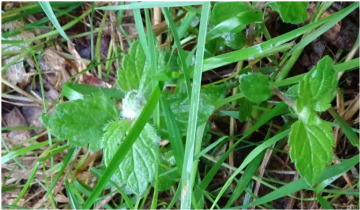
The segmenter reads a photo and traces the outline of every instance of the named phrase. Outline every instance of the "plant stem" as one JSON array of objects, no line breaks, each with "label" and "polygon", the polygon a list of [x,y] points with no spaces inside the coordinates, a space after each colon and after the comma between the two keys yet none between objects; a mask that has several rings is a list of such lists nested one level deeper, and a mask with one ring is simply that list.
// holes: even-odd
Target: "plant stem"
[{"label": "plant stem", "polygon": [[295,110],[296,110],[296,106],[294,102],[289,98],[282,93],[277,87],[274,87],[273,90],[274,93],[282,100],[291,107]]}]

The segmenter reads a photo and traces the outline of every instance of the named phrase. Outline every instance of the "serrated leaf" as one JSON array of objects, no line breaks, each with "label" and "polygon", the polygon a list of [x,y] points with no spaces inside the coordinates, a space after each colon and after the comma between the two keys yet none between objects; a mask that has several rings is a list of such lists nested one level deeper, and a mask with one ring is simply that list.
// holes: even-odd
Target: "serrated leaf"
[{"label": "serrated leaf", "polygon": [[[152,90],[151,85],[151,77],[150,64],[146,61],[146,56],[139,41],[135,41],[132,45],[128,54],[128,55],[124,56],[123,63],[123,69],[118,71],[118,78],[117,83],[121,90],[128,92],[132,90],[137,90],[143,93],[146,98],[150,95]],[[165,64],[164,59],[164,53],[157,51],[156,55],[158,68],[158,72],[156,72],[160,74],[164,69]]]},{"label": "serrated leaf", "polygon": [[298,112],[302,112],[301,108],[305,106],[310,107],[318,112],[324,111],[328,109],[333,98],[333,93],[337,85],[337,74],[333,68],[333,62],[329,56],[325,56],[325,57],[321,59],[315,67],[305,76],[304,80],[300,82],[299,91],[299,98],[301,99],[297,105]]},{"label": "serrated leaf", "polygon": [[308,16],[307,11],[308,2],[272,2],[268,4],[271,8],[279,13],[282,20],[285,22],[294,24],[298,24],[306,21]]},{"label": "serrated leaf", "polygon": [[247,74],[241,74],[239,78],[240,84],[239,86],[245,97],[249,100],[253,102],[261,102],[266,100],[271,97],[273,85],[271,81],[266,75],[258,73],[249,73]]},{"label": "serrated leaf", "polygon": [[295,162],[295,165],[300,175],[304,177],[311,186],[315,185],[317,179],[325,169],[326,165],[331,163],[333,155],[334,137],[332,133],[332,129],[329,123],[325,121],[320,120],[318,124],[305,124],[303,121],[299,120],[292,125],[289,137],[290,153],[291,160]]},{"label": "serrated leaf", "polygon": [[[183,132],[183,134],[186,134],[186,130],[188,123],[189,111],[190,107],[187,95],[183,93],[179,94],[175,94],[171,95],[168,99],[169,103],[174,115],[175,119],[179,122],[178,124],[181,129]],[[198,121],[198,125],[205,123],[215,110],[215,107],[207,97],[206,95],[202,94],[200,96],[199,106]]]},{"label": "serrated leaf", "polygon": [[96,92],[92,97],[86,97],[82,100],[76,100],[72,102],[65,102],[56,106],[54,114],[47,116],[43,116],[42,123],[51,130],[52,134],[61,139],[67,139],[71,145],[82,146],[87,146],[89,143],[89,149],[93,151],[101,149],[101,142],[100,140],[103,134],[103,129],[107,123],[116,120],[119,116],[119,112],[116,107],[116,104],[107,96]]},{"label": "serrated leaf", "polygon": [[[128,54],[128,55],[124,56],[123,61],[123,70],[118,70],[118,79],[117,83],[120,88],[125,92],[133,90],[139,90],[141,89],[140,85],[142,80],[149,80],[146,74],[150,74],[149,66],[146,60],[146,56],[143,50],[139,41],[135,41],[132,45]],[[143,81],[148,82],[150,81]]]},{"label": "serrated leaf", "polygon": [[[213,113],[215,109],[214,103],[219,100],[225,97],[226,90],[225,86],[221,85],[217,86],[212,86],[201,90],[199,102],[198,125],[204,124]],[[173,94],[168,97],[168,101],[175,118],[179,122],[178,125],[185,135],[188,123],[189,109],[190,107],[187,95],[184,91],[183,93]]]},{"label": "serrated leaf", "polygon": [[[154,128],[150,124],[146,124],[133,146],[119,166],[119,170],[113,175],[113,180],[119,184],[126,185],[125,189],[130,190],[130,192],[140,196],[144,194],[149,184],[153,182],[155,174],[158,169],[159,155],[159,142],[160,138],[158,137]],[[117,149],[122,142],[125,135],[131,124],[131,121],[123,120],[108,124],[104,130],[105,132],[103,139],[104,149],[104,160],[106,167],[113,157],[117,150]]]},{"label": "serrated leaf", "polygon": [[106,166],[108,165],[110,160],[113,158],[113,154],[115,154],[122,141],[131,125],[131,121],[129,120],[119,120],[121,121],[117,121],[109,123],[104,129],[104,134],[101,142],[104,149],[104,162]]}]

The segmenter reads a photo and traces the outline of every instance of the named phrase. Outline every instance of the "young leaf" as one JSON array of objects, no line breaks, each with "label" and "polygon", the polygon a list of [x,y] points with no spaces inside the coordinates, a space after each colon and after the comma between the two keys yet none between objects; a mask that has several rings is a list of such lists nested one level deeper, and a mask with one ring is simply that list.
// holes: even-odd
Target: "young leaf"
[{"label": "young leaf", "polygon": [[[126,188],[136,195],[141,196],[145,193],[149,183],[153,182],[155,174],[158,169],[159,153],[159,142],[160,138],[158,137],[154,128],[150,124],[146,124],[133,146],[119,166],[119,170],[113,175],[113,180],[122,185],[126,185]],[[104,160],[106,167],[113,157],[126,134],[126,132],[130,127],[132,121],[123,120],[110,123],[104,129],[105,133],[103,137],[104,155]]]},{"label": "young leaf", "polygon": [[103,134],[103,127],[108,123],[117,119],[119,115],[119,112],[116,107],[116,104],[108,97],[99,93],[94,93],[92,97],[86,97],[82,100],[76,100],[72,102],[65,102],[60,104],[55,107],[55,113],[48,116],[42,116],[42,123],[46,126],[53,132],[51,133],[60,139],[67,139],[71,145],[82,146],[89,144],[89,149],[93,151],[101,149],[101,142],[99,140]]},{"label": "young leaf", "polygon": [[296,103],[299,105],[298,112],[301,112],[303,107],[306,106],[310,107],[316,111],[321,112],[326,110],[330,107],[330,103],[333,98],[333,94],[332,94],[335,89],[337,85],[337,75],[333,68],[333,62],[329,56],[325,56],[325,57],[321,59],[315,67],[305,76],[304,81],[300,81],[299,91],[299,95],[300,101]]},{"label": "young leaf", "polygon": [[[220,85],[216,86],[211,86],[201,90],[199,104],[198,125],[204,124],[213,113],[215,110],[214,102],[215,102],[224,98],[227,89],[226,89],[225,85]],[[185,131],[185,135],[188,122],[189,102],[186,93],[181,93],[177,94],[173,94],[169,96],[168,100],[171,108],[176,120],[179,122],[178,124],[182,131]]]},{"label": "young leaf", "polygon": [[123,70],[118,70],[118,79],[117,83],[120,88],[125,92],[133,90],[138,90],[142,91],[145,89],[145,85],[150,83],[150,69],[149,65],[146,60],[146,56],[143,50],[139,41],[135,41],[132,45],[128,54],[128,55],[124,56],[123,63]]},{"label": "young leaf", "polygon": [[284,22],[295,24],[298,24],[306,21],[308,16],[307,11],[308,2],[272,2],[268,4],[271,8],[279,13],[281,18]]},{"label": "young leaf", "polygon": [[[170,95],[168,99],[169,103],[174,115],[175,119],[179,122],[178,124],[184,135],[186,133],[186,129],[188,124],[189,102],[187,95],[184,93],[180,93],[178,94],[174,94]],[[209,100],[208,95],[202,94],[200,95],[199,106],[198,121],[198,125],[205,123],[215,110],[215,106],[213,105],[211,100]]]},{"label": "young leaf", "polygon": [[[124,56],[123,63],[123,69],[118,71],[118,78],[117,83],[122,91],[127,92],[134,90],[139,90],[148,100],[149,94],[150,96],[152,90],[151,85],[151,76],[150,65],[146,59],[146,56],[142,47],[140,41],[135,41],[132,45],[128,54],[128,55]],[[165,64],[164,59],[164,53],[157,51],[157,56],[158,74],[160,74],[164,69]]]},{"label": "young leaf", "polygon": [[250,73],[246,74],[242,74],[239,78],[240,84],[239,86],[245,97],[249,100],[253,102],[261,102],[267,100],[272,95],[272,91],[273,85],[271,81],[266,75],[258,73]]},{"label": "young leaf", "polygon": [[328,109],[333,98],[333,93],[337,83],[337,75],[333,68],[333,64],[330,57],[326,56],[318,62],[318,64],[305,76],[304,80],[300,82],[299,86],[295,86],[288,92],[294,92],[294,90],[298,89],[298,95],[295,94],[296,102],[296,111],[300,120],[294,123],[291,128],[291,132],[289,138],[290,152],[290,156],[293,162],[294,161],[298,171],[307,181],[310,185],[314,185],[318,177],[323,171],[326,165],[331,163],[333,153],[332,148],[334,145],[334,138],[331,127],[327,122],[320,119],[316,112],[324,111]]},{"label": "young leaf", "polygon": [[123,101],[122,102],[122,116],[127,119],[133,120],[138,118],[143,109],[147,102],[143,94],[142,93],[137,91],[138,90],[132,90],[134,91],[127,92],[127,93]]},{"label": "young leaf", "polygon": [[332,129],[329,123],[325,121],[319,119],[319,123],[315,125],[311,124],[307,124],[300,120],[299,120],[293,124],[291,128],[290,137],[289,135],[290,155],[291,159],[295,162],[295,165],[300,175],[304,177],[311,186],[315,185],[318,178],[322,173],[325,170],[326,164],[330,164],[332,160],[333,152],[332,148],[334,145],[334,137],[332,133]]}]

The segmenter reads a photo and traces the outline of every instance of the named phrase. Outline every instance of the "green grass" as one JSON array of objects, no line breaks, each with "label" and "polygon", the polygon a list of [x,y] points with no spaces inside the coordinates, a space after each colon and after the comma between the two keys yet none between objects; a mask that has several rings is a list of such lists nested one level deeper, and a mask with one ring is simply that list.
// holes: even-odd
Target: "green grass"
[{"label": "green grass", "polygon": [[207,24],[209,16],[210,10],[210,3],[204,3],[203,6],[200,23],[199,35],[197,47],[195,64],[194,75],[193,79],[189,111],[189,122],[187,130],[186,144],[185,149],[184,160],[183,162],[186,167],[182,167],[181,184],[182,191],[181,194],[181,209],[187,209],[191,208],[192,192],[193,181],[194,173],[196,174],[196,168],[197,167],[193,168],[193,157],[195,153],[195,147],[196,133],[199,104],[200,92],[201,78],[202,74],[204,53],[206,32],[207,30]]},{"label": "green grass", "polygon": [[[293,199],[295,205],[305,208],[314,202],[318,208],[332,209],[341,207],[339,198],[355,197],[348,205],[358,206],[358,176],[354,170],[359,163],[358,144],[359,131],[356,105],[358,98],[353,86],[360,81],[352,75],[359,66],[359,58],[355,56],[359,46],[359,37],[349,52],[344,49],[329,53],[340,80],[329,109],[318,115],[331,125],[336,138],[335,155],[333,161],[318,178],[318,185],[310,186],[305,177],[295,176],[297,171],[289,156],[288,136],[292,125],[298,118],[295,110],[287,104],[296,100],[286,90],[304,80],[307,72],[301,60],[316,40],[323,40],[325,33],[342,21],[360,7],[358,2],[352,3],[324,18],[320,18],[335,2],[318,2],[309,23],[300,23],[296,29],[277,35],[276,28],[268,28],[270,24],[283,24],[279,16],[276,20],[267,4],[257,6],[260,11],[251,10],[236,14],[216,25],[211,24],[217,2],[134,2],[129,4],[98,2],[68,2],[64,3],[32,2],[3,11],[2,24],[8,24],[18,20],[25,23],[12,31],[3,31],[2,60],[15,56],[1,67],[3,73],[15,64],[23,63],[27,72],[33,69],[27,89],[3,76],[3,105],[10,101],[2,110],[3,115],[9,113],[14,106],[21,107],[27,104],[39,107],[46,113],[51,113],[53,108],[60,104],[91,97],[95,93],[105,94],[112,99],[120,111],[126,93],[117,87],[117,71],[124,71],[122,63],[134,41],[139,40],[146,58],[146,66],[149,70],[149,94],[139,117],[131,120],[131,127],[118,145],[113,145],[114,153],[106,168],[103,159],[107,154],[105,150],[91,151],[84,145],[72,145],[70,141],[53,136],[52,127],[29,125],[3,125],[1,169],[6,175],[2,185],[2,195],[13,195],[11,202],[2,204],[3,208],[26,208],[37,203],[37,208],[63,208],[88,209],[100,206],[107,209],[157,209],[216,209],[277,208],[281,198]],[[133,183],[118,183],[115,177],[119,175],[118,166],[123,163],[147,124],[153,126],[159,139],[159,161],[155,163],[157,171],[142,195],[130,194],[128,186]],[[244,123],[239,121],[241,100],[249,98],[243,91],[231,92],[239,86],[239,79],[246,71],[268,75],[275,90],[270,98],[259,103],[251,103],[252,109]],[[50,48],[65,60],[65,71],[43,72],[43,57],[45,48]],[[77,61],[67,48],[68,42],[77,46],[81,40],[87,40],[90,60],[81,60],[88,66],[80,72],[75,68]],[[246,46],[238,49],[226,45],[231,33],[247,31]],[[82,84],[78,80],[86,74],[96,75],[108,88]],[[31,137],[15,145],[8,137],[15,132],[32,132]],[[109,49],[105,59],[101,57],[103,36],[110,36]],[[46,85],[53,86],[60,96],[54,100],[49,100]],[[155,7],[161,7],[162,23],[154,26]],[[224,15],[231,14],[237,4],[231,3],[225,10]],[[34,35],[23,39],[12,39],[26,31]],[[235,153],[235,165],[229,164],[230,153]],[[132,27],[138,34],[128,34],[126,27]],[[333,43],[328,42],[325,49],[334,49]],[[259,193],[254,191],[254,185],[260,185]],[[229,131],[231,126],[236,128],[233,136]],[[271,151],[271,158],[264,155],[266,151]],[[264,176],[256,173],[261,169],[265,171]],[[124,120],[121,114],[113,119]],[[158,43],[157,36],[162,36],[162,42]],[[66,202],[57,201],[65,196]],[[253,8],[258,2],[254,2],[249,8]],[[236,124],[229,122],[231,116]],[[243,65],[234,67],[238,62]],[[125,46],[124,52],[120,46]]]}]

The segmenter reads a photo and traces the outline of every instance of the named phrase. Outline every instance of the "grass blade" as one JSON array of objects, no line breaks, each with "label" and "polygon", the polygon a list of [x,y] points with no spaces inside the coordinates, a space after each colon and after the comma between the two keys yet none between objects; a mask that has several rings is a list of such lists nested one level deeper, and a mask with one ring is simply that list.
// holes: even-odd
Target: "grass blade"
[{"label": "grass blade", "polygon": [[177,167],[180,175],[183,167],[184,147],[183,142],[182,144],[182,139],[179,128],[169,105],[167,101],[163,96],[160,100],[161,105],[163,110],[168,133],[169,135],[169,140],[171,144],[172,150],[173,150],[176,163]]},{"label": "grass blade", "polygon": [[316,193],[316,197],[320,204],[324,209],[335,209],[330,205],[331,204],[327,202],[321,195],[317,194]]},{"label": "grass blade", "polygon": [[[286,185],[262,197],[247,205],[239,206],[233,208],[248,208],[252,206],[260,205],[271,201],[282,197],[293,193],[294,192],[304,189],[311,189],[308,185],[303,177]],[[342,163],[334,165],[327,167],[319,179],[321,181],[329,178],[334,177],[345,172],[349,170],[357,164],[359,163],[359,155],[356,155],[356,156],[349,159],[343,161]]]},{"label": "grass blade", "polygon": [[[151,76],[154,78],[158,71],[158,67],[157,56],[158,52],[157,52],[155,40],[153,31],[151,30],[147,30],[147,41],[148,45],[149,57],[148,58],[150,63],[151,69]],[[155,108],[154,112],[153,113],[153,119],[155,128],[159,129],[160,127],[160,108],[159,103]],[[147,28],[150,29],[151,27],[151,21],[148,9],[145,9],[146,25]],[[156,89],[157,84],[156,80],[152,79],[151,81],[152,85],[152,90]]]},{"label": "grass blade", "polygon": [[186,55],[185,55],[180,42],[180,36],[179,36],[173,20],[172,20],[170,12],[168,8],[163,8],[163,12],[167,22],[170,28],[173,33],[173,35],[176,47],[177,47],[180,60],[184,77],[186,83],[187,93],[190,100],[191,92],[191,84],[189,76],[188,67],[186,64]]},{"label": "grass blade", "polygon": [[358,148],[359,150],[359,138],[349,125],[346,122],[331,106],[329,109],[330,114],[333,116],[336,121],[340,126],[340,127],[352,145]]},{"label": "grass blade", "polygon": [[289,55],[293,55],[291,57],[283,67],[279,76],[276,80],[277,81],[284,79],[292,68],[295,63],[298,59],[303,49],[310,43],[318,37],[327,31],[337,23],[347,16],[349,14],[355,9],[357,8],[359,3],[353,3],[353,4],[342,10],[334,14],[332,20],[331,18],[328,22],[312,33],[308,35],[297,44],[289,53]]},{"label": "grass blade", "polygon": [[39,162],[36,162],[35,166],[32,171],[25,185],[22,189],[18,195],[18,196],[13,203],[13,205],[17,205],[17,204],[19,201],[24,195],[29,187],[35,176],[38,168],[39,166]]},{"label": "grass blade", "polygon": [[[241,138],[231,147],[225,152],[217,162],[211,169],[207,174],[199,185],[200,189],[206,189],[217,172],[221,166],[221,165],[226,159],[230,153],[232,151],[233,151],[240,142],[251,134],[274,117],[279,115],[283,113],[283,110],[287,108],[287,105],[283,102],[274,107],[273,109],[265,114],[259,119],[255,125],[254,125],[243,134],[242,138]],[[200,192],[195,191],[195,196],[200,196]],[[198,197],[195,199],[197,200],[200,198]]]},{"label": "grass blade", "polygon": [[148,61],[149,63],[150,61],[150,57],[147,40],[146,41],[146,36],[144,28],[140,11],[140,9],[134,9],[133,12],[135,21],[135,25],[137,30],[140,42],[144,52]]},{"label": "grass blade", "polygon": [[322,19],[316,22],[302,27],[267,41],[257,45],[247,48],[227,53],[206,59],[204,62],[204,71],[206,71],[226,65],[232,63],[254,57],[260,54],[266,53],[270,50],[274,50],[273,48],[281,45],[297,37],[302,35],[310,30],[314,29],[320,26],[330,20],[337,17],[342,14],[344,10],[336,13],[328,17]]},{"label": "grass blade", "polygon": [[71,41],[66,34],[63,29],[60,25],[55,15],[49,2],[46,1],[42,2],[40,1],[39,3],[47,16],[49,19],[53,24],[56,29],[63,38],[67,41],[71,43],[72,43]]},{"label": "grass blade", "polygon": [[254,175],[258,168],[265,154],[265,152],[261,152],[263,153],[254,158],[251,162],[247,167],[244,172],[239,181],[238,184],[234,190],[226,206],[226,208],[228,208],[238,199],[245,189],[251,180],[252,176]]},{"label": "grass blade", "polygon": [[[108,181],[112,184],[112,186],[116,188],[122,196],[128,206],[128,208],[132,209],[136,209],[135,208],[132,202],[124,190],[120,187],[114,182],[112,180]],[[98,169],[92,168],[91,171],[97,178],[100,178],[102,175],[101,171]]]},{"label": "grass blade", "polygon": [[234,179],[250,162],[258,155],[263,151],[269,147],[273,144],[282,139],[288,135],[290,131],[290,129],[287,130],[282,132],[276,135],[263,143],[255,148],[245,159],[240,166],[230,177],[224,185],[219,193],[216,198],[211,208],[212,210],[215,206],[215,205],[219,200]]},{"label": "grass blade", "polygon": [[72,209],[81,209],[80,201],[76,198],[76,196],[73,191],[74,191],[74,190],[70,183],[66,180],[65,181],[65,187],[68,199],[69,199],[69,202]]},{"label": "grass blade", "polygon": [[187,132],[186,144],[184,160],[183,162],[186,167],[183,167],[182,173],[181,186],[182,189],[181,194],[181,209],[190,209],[191,207],[192,189],[193,185],[192,181],[194,150],[195,145],[196,133],[198,114],[200,94],[201,79],[202,75],[204,58],[205,42],[208,20],[211,6],[210,2],[203,3],[200,25],[197,47],[195,66],[193,81],[192,91],[190,104],[189,117]]},{"label": "grass blade", "polygon": [[72,147],[69,151],[68,153],[63,160],[63,164],[60,170],[55,179],[55,180],[52,181],[52,185],[47,189],[47,192],[44,197],[45,198],[49,195],[54,187],[58,182],[58,181],[62,175],[65,169],[70,161],[70,160],[75,149],[75,147]]},{"label": "grass blade", "polygon": [[[350,70],[358,69],[359,67],[359,58],[356,58],[349,61],[342,63],[334,65],[334,70],[337,72],[342,72]],[[299,75],[298,75],[284,79],[284,80],[277,81],[273,84],[277,87],[280,87],[289,85],[297,83],[302,80],[306,75],[308,73],[304,73]]]},{"label": "grass blade", "polygon": [[142,2],[138,2],[130,4],[125,5],[113,6],[109,6],[99,7],[95,9],[106,10],[119,10],[138,9],[142,9],[158,7],[177,7],[193,5],[198,5],[202,3],[200,2],[186,2],[176,1],[170,2],[162,1],[158,2],[154,1],[154,2],[149,1],[146,1]]},{"label": "grass blade", "polygon": [[31,145],[27,147],[25,147],[15,151],[10,151],[12,152],[5,154],[7,155],[2,156],[1,161],[2,164],[6,163],[16,157],[20,155],[23,155],[29,152],[30,151],[40,148],[46,145],[48,145],[48,142],[46,141],[43,142]]},{"label": "grass blade", "polygon": [[82,99],[83,99],[83,95],[90,95],[94,93],[102,93],[112,98],[114,98],[121,99],[125,97],[125,94],[120,89],[106,88],[88,85],[87,85],[68,82],[64,83],[63,88],[61,94],[71,100]]}]

